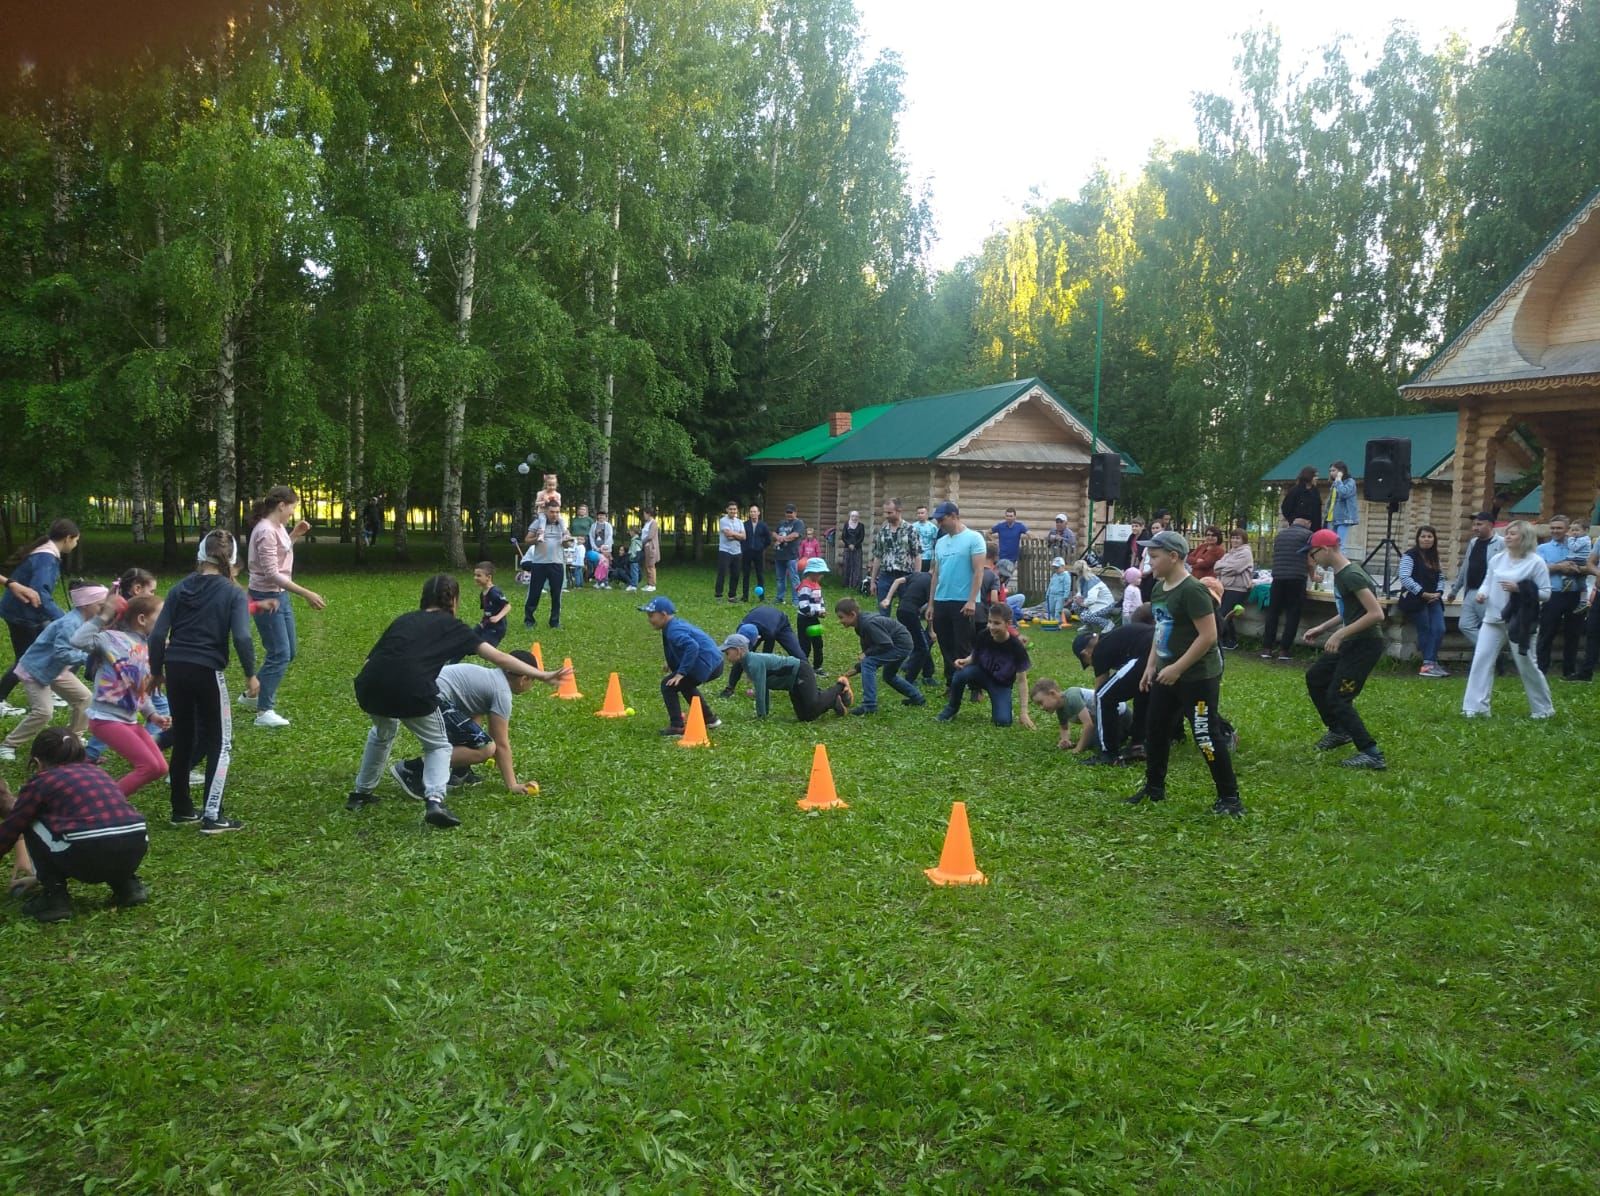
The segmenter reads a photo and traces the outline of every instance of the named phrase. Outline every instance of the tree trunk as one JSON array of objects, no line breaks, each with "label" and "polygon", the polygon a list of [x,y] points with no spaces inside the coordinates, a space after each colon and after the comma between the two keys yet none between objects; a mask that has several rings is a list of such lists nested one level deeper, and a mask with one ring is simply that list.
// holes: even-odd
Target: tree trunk
[{"label": "tree trunk", "polygon": [[178,565],[178,535],[179,497],[171,465],[165,465],[161,471],[162,501],[162,524],[163,536],[162,563],[164,568],[170,570]]},{"label": "tree trunk", "polygon": [[[408,529],[409,523],[409,465],[403,465],[399,482],[394,495],[395,517],[393,538],[395,561],[404,563],[409,561]],[[391,407],[401,450],[402,461],[409,461],[409,437],[410,423],[409,396],[403,356],[397,363],[394,398]]]},{"label": "tree trunk", "polygon": [[140,454],[136,452],[131,455],[129,466],[129,483],[131,495],[131,531],[132,541],[136,544],[144,544],[148,541],[149,520],[147,490],[144,468]]},{"label": "tree trunk", "polygon": [[[474,301],[477,238],[487,140],[489,78],[492,59],[492,27],[494,0],[479,0],[478,14],[473,24],[473,49],[475,64],[475,112],[469,152],[465,222],[466,235],[457,295],[457,333],[460,344],[469,345]],[[441,501],[446,557],[452,568],[466,568],[461,518],[462,504],[462,451],[468,394],[465,386],[452,395],[446,415],[444,446],[445,465]]]},{"label": "tree trunk", "polygon": [[[608,363],[600,424],[600,453],[597,509],[609,510],[614,422],[615,376]],[[613,235],[609,303],[609,324],[614,334],[617,327],[620,267],[620,218],[623,175],[623,164],[619,153],[614,179],[615,189],[611,218]],[[617,60],[615,94],[620,94],[625,80],[626,58],[626,7],[624,3],[618,19]]]},{"label": "tree trunk", "polygon": [[489,558],[489,470],[486,462],[479,465],[478,479],[477,528],[477,553],[480,560]]},{"label": "tree trunk", "polygon": [[367,487],[365,468],[365,407],[364,396],[359,387],[351,394],[350,467],[350,483],[345,500],[345,510],[348,521],[354,526],[355,557],[357,564],[366,564],[368,555],[368,546],[365,535],[363,496]]},{"label": "tree trunk", "polygon": [[235,374],[239,344],[235,319],[231,317],[224,322],[217,368],[217,399],[214,416],[216,422],[217,466],[217,525],[232,531],[237,530],[237,465],[235,422]]}]

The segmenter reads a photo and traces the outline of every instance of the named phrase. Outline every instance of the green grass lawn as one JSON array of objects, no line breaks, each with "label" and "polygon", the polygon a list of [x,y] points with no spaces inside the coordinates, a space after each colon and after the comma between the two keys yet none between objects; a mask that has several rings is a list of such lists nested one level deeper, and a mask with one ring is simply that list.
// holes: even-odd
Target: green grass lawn
[{"label": "green grass lawn", "polygon": [[[292,729],[265,733],[241,721],[227,807],[248,829],[213,839],[166,826],[163,786],[138,795],[152,819],[148,906],[119,914],[82,888],[74,921],[44,928],[3,911],[0,1192],[181,1192],[1041,1190],[1045,1191],[1588,1191],[1600,1184],[1600,1047],[1596,1035],[1599,689],[1557,685],[1558,719],[1531,723],[1515,677],[1500,680],[1493,720],[1460,719],[1461,678],[1429,683],[1402,669],[1375,676],[1360,704],[1390,758],[1388,774],[1349,774],[1309,749],[1320,732],[1297,669],[1232,660],[1223,705],[1242,732],[1243,821],[1213,818],[1208,774],[1190,747],[1177,754],[1165,805],[1123,806],[1138,776],[1082,767],[1055,751],[1055,728],[994,730],[977,703],[947,727],[889,697],[880,716],[796,725],[782,696],[762,724],[746,698],[723,704],[714,750],[689,752],[659,738],[660,641],[622,591],[570,595],[561,632],[538,631],[548,663],[572,657],[586,701],[521,697],[512,731],[519,769],[543,784],[539,797],[508,796],[494,780],[452,798],[461,829],[433,832],[390,779],[375,810],[343,811],[367,725],[350,682],[386,621],[415,605],[420,574],[315,574],[301,577],[331,600],[323,615],[299,608],[301,653],[279,695]],[[966,800],[986,888],[938,889],[927,883],[953,799]],[[709,572],[667,569],[662,591],[719,638],[743,610],[711,605]],[[797,813],[817,738],[826,741],[847,812]],[[1036,673],[1080,680],[1064,634],[1036,633]],[[637,718],[593,718],[614,668]],[[854,659],[854,639],[830,625],[828,664]]]}]

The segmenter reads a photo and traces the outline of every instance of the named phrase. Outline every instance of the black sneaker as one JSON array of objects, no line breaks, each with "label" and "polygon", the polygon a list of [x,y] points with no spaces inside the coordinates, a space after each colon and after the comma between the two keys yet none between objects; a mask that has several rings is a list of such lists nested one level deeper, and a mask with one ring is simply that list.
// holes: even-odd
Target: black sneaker
[{"label": "black sneaker", "polygon": [[1273,659],[1273,653],[1269,650],[1259,653],[1259,657],[1260,659],[1269,661]]},{"label": "black sneaker", "polygon": [[845,698],[842,694],[835,698],[834,709],[836,716],[843,717],[848,713],[849,707]]},{"label": "black sneaker", "polygon": [[682,737],[685,732],[685,727],[680,724],[672,724],[662,729],[659,734],[664,737]]},{"label": "black sneaker", "polygon": [[951,721],[957,716],[957,711],[947,704],[935,715],[936,721],[945,722]]},{"label": "black sneaker", "polygon": [[468,766],[460,769],[453,769],[448,780],[448,787],[454,788],[475,786],[483,783],[483,777]]},{"label": "black sneaker", "polygon": [[914,698],[909,697],[902,699],[902,705],[910,707],[921,707],[927,705],[927,700],[925,696],[919,695]]},{"label": "black sneaker", "polygon": [[143,904],[149,900],[149,890],[136,875],[126,879],[120,883],[112,885],[112,904],[119,907],[127,908]]},{"label": "black sneaker", "polygon": [[409,762],[401,761],[392,765],[389,771],[391,775],[407,795],[416,800],[425,800],[425,795],[420,768],[414,769],[408,766]]},{"label": "black sneaker", "polygon": [[1236,796],[1218,797],[1211,808],[1213,814],[1235,817],[1241,817],[1245,811],[1240,798]]},{"label": "black sneaker", "polygon": [[242,822],[229,818],[221,816],[214,819],[210,818],[203,819],[200,828],[202,834],[212,835],[241,830],[245,827]]},{"label": "black sneaker", "polygon": [[441,800],[431,800],[426,803],[424,820],[427,824],[435,827],[448,829],[460,826],[460,819],[447,809]]},{"label": "black sneaker", "polygon": [[1125,804],[1136,805],[1146,801],[1153,802],[1159,802],[1165,800],[1166,796],[1164,789],[1156,789],[1147,784],[1142,786],[1138,791],[1129,797],[1124,799]]},{"label": "black sneaker", "polygon": [[197,811],[192,810],[186,813],[170,815],[170,823],[174,826],[182,826],[198,824],[202,819],[202,815]]},{"label": "black sneaker", "polygon": [[1381,771],[1386,769],[1386,761],[1380,749],[1375,746],[1364,751],[1358,752],[1350,757],[1340,761],[1340,766],[1348,768]]},{"label": "black sneaker", "polygon": [[876,712],[875,708],[869,708],[862,705],[858,705],[851,708],[849,714],[856,716],[870,716]]},{"label": "black sneaker", "polygon": [[358,811],[379,803],[380,797],[374,793],[364,793],[357,791],[353,791],[348,795],[345,805],[345,810],[353,812]]},{"label": "black sneaker", "polygon": [[1592,682],[1593,678],[1593,671],[1581,670],[1580,671],[1562,676],[1563,681],[1579,683],[1585,683]]},{"label": "black sneaker", "polygon": [[716,717],[706,723],[706,730],[711,730],[720,728],[723,724],[722,720],[718,717]]},{"label": "black sneaker", "polygon": [[735,690],[732,688],[725,688],[716,695],[721,699],[725,700],[733,698],[735,695]]},{"label": "black sneaker", "polygon": [[70,919],[73,915],[73,907],[65,883],[41,888],[39,892],[22,904],[22,913],[42,923],[50,923]]},{"label": "black sneaker", "polygon": [[1327,731],[1314,745],[1315,750],[1322,751],[1330,751],[1349,744],[1353,742],[1352,737],[1346,733],[1338,731]]},{"label": "black sneaker", "polygon": [[1124,762],[1121,758],[1102,751],[1086,757],[1080,762],[1086,766],[1121,766]]}]

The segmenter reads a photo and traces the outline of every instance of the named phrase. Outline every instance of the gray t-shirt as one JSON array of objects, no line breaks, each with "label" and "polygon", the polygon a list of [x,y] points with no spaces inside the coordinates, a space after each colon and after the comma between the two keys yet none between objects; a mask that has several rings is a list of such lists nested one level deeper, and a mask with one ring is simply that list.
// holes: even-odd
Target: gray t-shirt
[{"label": "gray t-shirt", "polygon": [[512,710],[512,696],[506,676],[501,669],[465,663],[444,666],[437,679],[437,690],[440,698],[447,701],[460,712],[474,718],[497,715],[509,721]]},{"label": "gray t-shirt", "polygon": [[551,521],[541,514],[530,526],[530,533],[544,532],[543,540],[528,545],[523,559],[525,563],[564,565],[565,561],[561,543],[566,533],[565,521],[559,517]]},{"label": "gray t-shirt", "polygon": [[744,529],[742,520],[735,516],[723,515],[719,520],[719,552],[732,555],[740,555],[742,550],[742,541],[733,537],[730,533],[743,533]]}]

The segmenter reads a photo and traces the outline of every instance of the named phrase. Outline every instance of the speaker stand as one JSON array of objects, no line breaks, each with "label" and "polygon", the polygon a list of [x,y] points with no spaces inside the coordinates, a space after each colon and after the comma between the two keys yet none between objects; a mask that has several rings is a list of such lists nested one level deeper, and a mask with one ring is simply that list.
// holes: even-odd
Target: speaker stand
[{"label": "speaker stand", "polygon": [[1379,552],[1383,552],[1383,577],[1381,597],[1388,597],[1391,583],[1391,551],[1396,561],[1402,553],[1392,536],[1394,518],[1399,508],[1399,502],[1391,501],[1387,507],[1386,531],[1383,539],[1369,551],[1362,563],[1364,570]]}]

